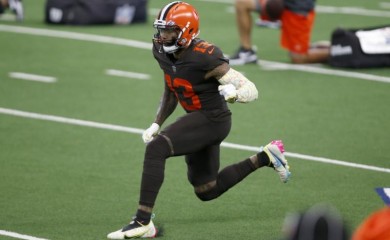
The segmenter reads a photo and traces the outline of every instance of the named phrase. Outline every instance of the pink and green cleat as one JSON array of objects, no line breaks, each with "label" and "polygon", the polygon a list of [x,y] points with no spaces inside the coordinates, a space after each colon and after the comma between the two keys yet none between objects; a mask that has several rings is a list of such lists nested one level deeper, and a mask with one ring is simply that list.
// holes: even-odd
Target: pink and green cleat
[{"label": "pink and green cleat", "polygon": [[290,173],[289,168],[288,162],[283,153],[285,152],[283,142],[280,140],[274,140],[261,149],[261,151],[265,152],[269,158],[272,165],[272,166],[279,175],[280,179],[283,183],[286,183],[289,179],[291,175],[291,171]]}]

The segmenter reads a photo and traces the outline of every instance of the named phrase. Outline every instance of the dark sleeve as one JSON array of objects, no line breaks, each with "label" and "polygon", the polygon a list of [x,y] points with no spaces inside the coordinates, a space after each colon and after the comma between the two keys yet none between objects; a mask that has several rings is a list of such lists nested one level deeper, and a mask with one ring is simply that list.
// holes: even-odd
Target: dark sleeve
[{"label": "dark sleeve", "polygon": [[315,1],[313,0],[285,0],[284,2],[287,9],[291,10],[293,12],[301,14],[303,13],[307,13],[314,9],[315,5]]},{"label": "dark sleeve", "polygon": [[200,58],[199,60],[202,64],[202,68],[207,71],[214,69],[224,63],[229,63],[228,59],[223,55],[223,53],[220,48],[214,45],[210,45],[203,54],[200,54]]}]

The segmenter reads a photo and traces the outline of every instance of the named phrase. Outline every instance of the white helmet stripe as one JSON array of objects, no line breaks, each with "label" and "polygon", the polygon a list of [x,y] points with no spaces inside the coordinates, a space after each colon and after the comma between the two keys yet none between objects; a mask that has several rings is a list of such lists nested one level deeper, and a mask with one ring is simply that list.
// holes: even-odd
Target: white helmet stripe
[{"label": "white helmet stripe", "polygon": [[172,2],[166,5],[161,11],[159,17],[158,15],[158,20],[163,20],[165,21],[166,16],[171,8],[175,5],[181,2],[182,1],[174,1],[176,2]]}]

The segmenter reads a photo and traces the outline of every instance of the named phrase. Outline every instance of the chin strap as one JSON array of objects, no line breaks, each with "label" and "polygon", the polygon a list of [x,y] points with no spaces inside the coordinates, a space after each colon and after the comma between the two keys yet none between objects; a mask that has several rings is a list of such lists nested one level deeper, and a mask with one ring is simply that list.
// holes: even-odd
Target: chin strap
[{"label": "chin strap", "polygon": [[176,52],[180,47],[175,44],[171,46],[165,46],[163,45],[164,52],[169,54],[172,53]]}]

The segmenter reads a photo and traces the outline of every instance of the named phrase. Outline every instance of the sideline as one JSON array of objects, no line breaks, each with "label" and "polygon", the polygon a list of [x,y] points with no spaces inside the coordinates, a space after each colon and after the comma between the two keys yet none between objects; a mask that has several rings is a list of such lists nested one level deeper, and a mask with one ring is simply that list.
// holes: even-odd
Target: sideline
[{"label": "sideline", "polygon": [[[25,27],[6,25],[0,24],[0,31],[16,33],[50,37],[62,38],[76,40],[88,41],[112,44],[117,45],[122,45],[124,46],[150,50],[152,49],[152,44],[144,42],[133,40],[99,35],[80,33],[64,31],[43,29],[37,28]],[[381,76],[369,74],[361,73],[353,71],[347,71],[324,68],[311,65],[300,65],[276,62],[273,62],[265,60],[259,60],[269,66],[270,64],[277,67],[281,69],[286,69],[320,74],[329,75],[348,77],[357,79],[375,81],[379,82],[390,83],[390,77]]]},{"label": "sideline", "polygon": [[[145,129],[133,128],[110,124],[101,123],[58,116],[48,115],[36,113],[21,111],[13,109],[0,108],[0,114],[10,115],[15,116],[26,118],[42,120],[56,122],[73,125],[83,126],[102,129],[137,134],[141,135]],[[289,152],[285,152],[285,156],[289,157],[305,160],[320,162],[348,167],[387,173],[390,173],[390,169],[367,165],[354,163],[332,159],[307,155],[296,153]],[[260,149],[258,147],[225,142],[220,145],[223,147],[234,149],[250,151],[256,152]]]}]

